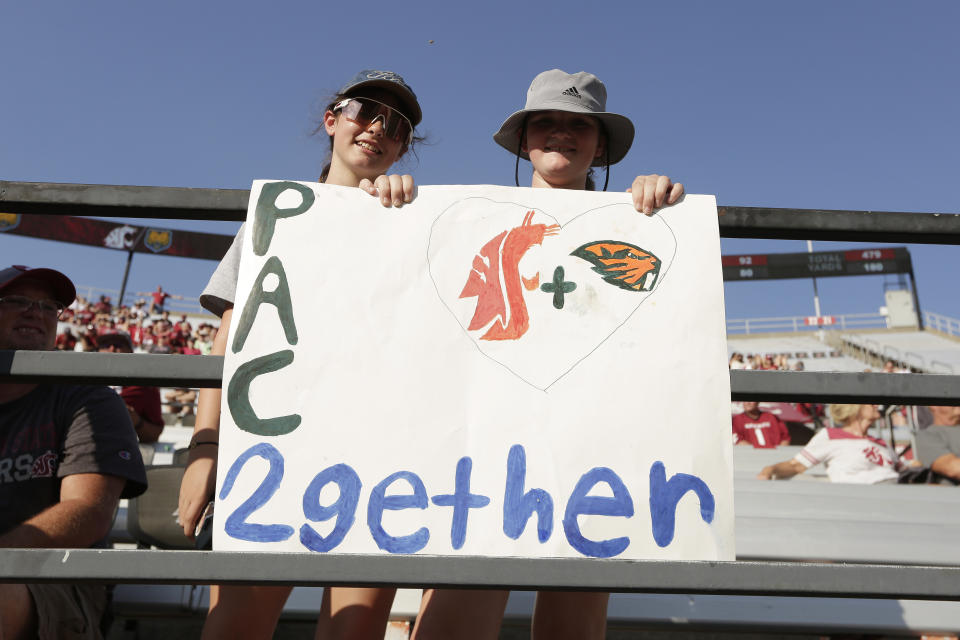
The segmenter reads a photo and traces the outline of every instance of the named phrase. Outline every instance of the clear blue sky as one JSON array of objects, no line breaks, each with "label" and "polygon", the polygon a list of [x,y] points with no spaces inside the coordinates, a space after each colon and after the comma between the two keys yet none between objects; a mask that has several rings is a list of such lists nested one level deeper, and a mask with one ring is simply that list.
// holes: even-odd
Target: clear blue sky
[{"label": "clear blue sky", "polygon": [[[325,155],[326,141],[310,136],[321,101],[361,68],[387,68],[401,73],[415,89],[426,113],[422,129],[431,141],[402,167],[421,184],[513,183],[513,161],[490,137],[505,117],[522,106],[530,79],[550,67],[595,72],[608,85],[608,108],[633,118],[639,133],[627,158],[612,169],[611,189],[624,189],[636,173],[664,172],[685,183],[688,192],[715,194],[722,205],[944,212],[958,212],[960,49],[955,45],[960,3],[952,1],[652,2],[315,2],[9,2],[3,10],[0,180],[243,188],[257,178],[316,179]],[[79,284],[118,288],[125,258],[122,253],[0,235],[1,262],[51,266],[65,270]],[[728,318],[813,314],[810,281],[770,283],[726,285]],[[922,306],[927,309],[960,318],[955,247],[912,246]],[[215,265],[211,262],[138,255],[132,274],[132,290],[152,290],[158,283],[182,295],[198,295]],[[821,279],[824,313],[874,312],[882,303],[883,277]],[[724,240],[725,254],[806,250],[805,242]],[[237,225],[183,222],[163,225],[232,233]]]}]

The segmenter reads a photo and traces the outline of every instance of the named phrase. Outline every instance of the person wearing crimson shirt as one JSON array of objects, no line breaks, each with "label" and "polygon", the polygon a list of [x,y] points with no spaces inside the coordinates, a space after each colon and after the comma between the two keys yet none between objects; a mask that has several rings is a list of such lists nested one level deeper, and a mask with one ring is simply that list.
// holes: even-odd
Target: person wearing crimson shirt
[{"label": "person wearing crimson shirt", "polygon": [[[162,414],[160,393],[158,387],[148,386],[124,386],[115,388],[125,404],[135,431],[140,442],[149,443],[156,442],[164,428]],[[128,333],[116,331],[99,336],[97,346],[99,352],[120,353],[133,353],[133,343]]]},{"label": "person wearing crimson shirt", "polygon": [[129,332],[132,342],[137,348],[143,344],[144,332],[144,328],[140,322],[137,322],[129,326]]},{"label": "person wearing crimson shirt", "polygon": [[782,421],[776,416],[770,413],[760,411],[758,402],[754,401],[743,401],[744,412],[733,417],[732,423],[733,427],[734,443],[738,445],[751,445],[755,448],[774,448],[778,446],[791,444],[788,430]]},{"label": "person wearing crimson shirt", "polygon": [[189,335],[192,331],[192,326],[188,319],[187,314],[182,314],[179,321],[174,324],[174,329],[181,332]]},{"label": "person wearing crimson shirt", "polygon": [[181,295],[171,294],[163,291],[162,286],[158,285],[157,289],[153,292],[149,294],[152,300],[149,312],[150,314],[163,312],[166,301],[169,298],[181,300],[183,299]]},{"label": "person wearing crimson shirt", "polygon": [[77,339],[73,334],[70,327],[66,327],[63,333],[57,335],[55,345],[57,350],[66,351],[72,351],[76,348]]}]

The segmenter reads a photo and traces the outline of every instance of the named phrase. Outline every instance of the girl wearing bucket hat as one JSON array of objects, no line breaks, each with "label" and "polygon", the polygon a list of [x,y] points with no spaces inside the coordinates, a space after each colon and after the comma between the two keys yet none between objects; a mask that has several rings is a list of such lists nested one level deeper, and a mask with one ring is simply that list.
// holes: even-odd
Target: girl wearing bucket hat
[{"label": "girl wearing bucket hat", "polygon": [[[412,200],[414,191],[411,175],[385,175],[391,166],[418,140],[413,131],[423,116],[415,93],[398,74],[388,71],[364,70],[357,74],[329,101],[317,132],[323,131],[330,138],[330,156],[320,175],[319,182],[343,186],[358,187],[379,198],[384,206],[400,206]],[[210,610],[204,626],[202,638],[271,638],[291,587],[240,586],[214,586],[210,590]],[[220,389],[203,389],[200,393],[196,424],[190,444],[190,453],[180,490],[178,513],[186,535],[192,539],[206,521],[200,515],[213,497],[215,484],[221,393]],[[317,636],[327,638],[383,638],[395,589],[324,589]],[[233,244],[213,275],[199,300],[205,308],[222,318],[214,340],[212,355],[223,355],[226,351],[239,270],[239,263],[244,231],[242,226]]]},{"label": "girl wearing bucket hat", "polygon": [[[555,69],[536,75],[528,90],[525,108],[509,116],[494,135],[495,142],[517,156],[514,180],[519,187],[518,170],[520,157],[530,161],[533,169],[532,188],[594,189],[592,167],[606,167],[605,191],[609,177],[609,166],[622,160],[630,149],[634,136],[634,126],[626,116],[606,111],[606,88],[595,75],[585,72],[571,74]],[[431,640],[435,638],[494,639],[498,636],[509,591],[432,589],[425,591],[413,636],[417,640]],[[537,598],[532,627],[534,638],[604,638],[606,629],[607,593],[583,592],[539,592]],[[683,186],[662,175],[637,176],[630,188],[635,209],[651,215],[656,208],[676,203],[683,194]]]},{"label": "girl wearing bucket hat", "polygon": [[[518,171],[520,158],[531,161],[533,168],[532,187],[594,189],[592,167],[606,167],[605,191],[609,180],[609,167],[625,157],[633,142],[634,126],[627,117],[606,110],[606,87],[595,75],[581,71],[573,75],[554,68],[535,77],[528,90],[525,108],[509,116],[494,135],[495,142],[516,155],[515,182],[519,186]],[[674,203],[683,195],[683,185],[673,183],[666,175],[637,176],[628,191],[632,193],[635,207],[650,215],[655,208]]]}]

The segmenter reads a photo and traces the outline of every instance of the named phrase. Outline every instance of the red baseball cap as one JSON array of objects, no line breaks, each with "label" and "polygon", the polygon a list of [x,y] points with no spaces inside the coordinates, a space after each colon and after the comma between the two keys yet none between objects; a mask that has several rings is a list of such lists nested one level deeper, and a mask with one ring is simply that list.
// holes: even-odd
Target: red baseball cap
[{"label": "red baseball cap", "polygon": [[31,268],[21,265],[13,265],[0,271],[0,293],[9,286],[21,280],[31,280],[38,281],[50,287],[56,300],[68,307],[76,299],[76,289],[71,280],[61,272],[46,268]]}]

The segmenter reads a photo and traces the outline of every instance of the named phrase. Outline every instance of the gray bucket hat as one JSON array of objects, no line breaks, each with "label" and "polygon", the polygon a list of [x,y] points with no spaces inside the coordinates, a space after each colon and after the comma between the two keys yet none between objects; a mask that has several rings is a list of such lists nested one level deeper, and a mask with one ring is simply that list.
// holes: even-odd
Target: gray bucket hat
[{"label": "gray bucket hat", "polygon": [[634,127],[630,119],[622,115],[606,111],[606,90],[604,85],[595,75],[582,71],[571,75],[557,68],[541,73],[534,78],[528,90],[525,108],[514,113],[504,121],[494,138],[497,143],[512,153],[519,153],[520,157],[529,160],[528,153],[518,149],[520,130],[527,115],[533,112],[552,110],[587,114],[597,118],[603,124],[607,137],[608,153],[593,162],[592,166],[604,166],[608,155],[610,164],[614,164],[623,159],[631,147],[634,136]]}]

